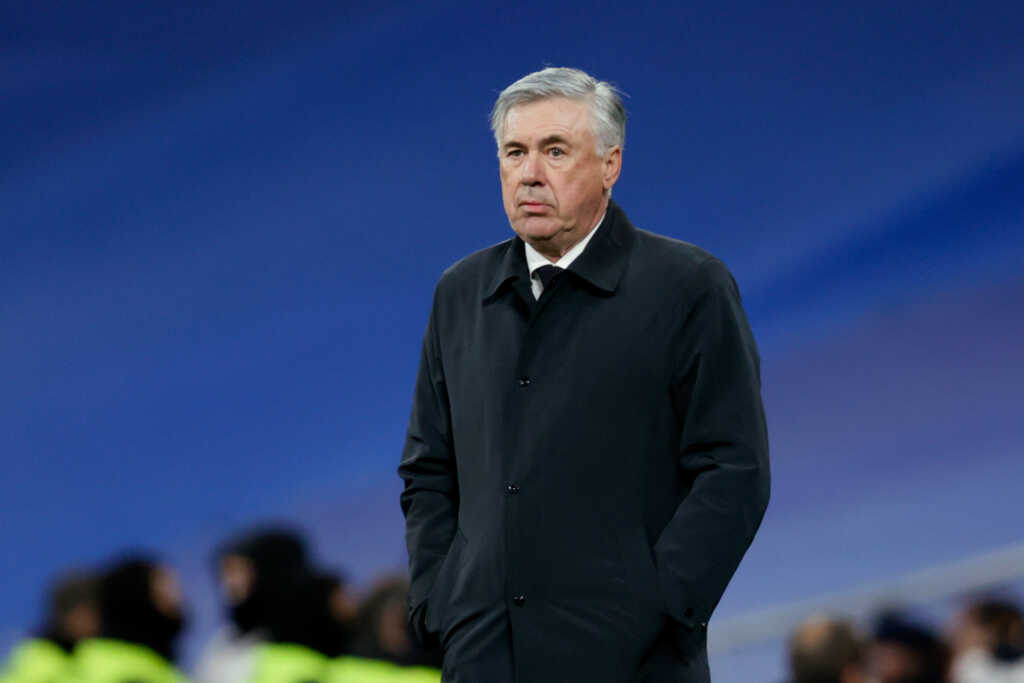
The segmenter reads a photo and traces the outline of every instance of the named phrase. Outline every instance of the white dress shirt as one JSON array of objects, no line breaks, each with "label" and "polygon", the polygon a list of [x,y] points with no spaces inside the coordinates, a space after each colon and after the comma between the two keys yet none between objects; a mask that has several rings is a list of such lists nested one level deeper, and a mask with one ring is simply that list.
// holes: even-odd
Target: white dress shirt
[{"label": "white dress shirt", "polygon": [[585,237],[572,247],[561,257],[556,261],[552,262],[528,243],[524,242],[526,259],[531,281],[531,288],[535,298],[539,299],[543,291],[543,286],[535,271],[543,265],[555,265],[562,268],[567,268],[584,250],[591,239],[600,227],[606,215],[602,215],[596,225]]}]

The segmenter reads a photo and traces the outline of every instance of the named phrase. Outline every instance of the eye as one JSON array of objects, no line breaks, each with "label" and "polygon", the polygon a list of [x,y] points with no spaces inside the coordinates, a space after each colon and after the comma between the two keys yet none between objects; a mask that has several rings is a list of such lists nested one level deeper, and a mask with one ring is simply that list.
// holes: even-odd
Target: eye
[{"label": "eye", "polygon": [[556,158],[559,158],[564,156],[567,152],[562,148],[558,147],[554,147],[549,149],[548,154]]},{"label": "eye", "polygon": [[519,149],[512,149],[506,152],[506,156],[509,158],[520,158],[523,154],[523,150]]}]

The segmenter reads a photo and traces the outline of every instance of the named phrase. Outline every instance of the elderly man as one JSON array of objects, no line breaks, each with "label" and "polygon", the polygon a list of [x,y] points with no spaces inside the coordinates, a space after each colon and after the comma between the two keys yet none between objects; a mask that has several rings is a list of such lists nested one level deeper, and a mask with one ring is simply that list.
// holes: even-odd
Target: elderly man
[{"label": "elderly man", "polygon": [[610,196],[621,170],[626,114],[615,89],[575,69],[550,68],[526,76],[502,91],[492,112],[504,206],[516,237],[462,259],[444,273],[437,287],[423,346],[410,423],[399,473],[406,483],[400,500],[406,517],[411,578],[410,619],[420,638],[444,646],[444,681],[490,683],[707,681],[706,624],[759,525],[769,496],[768,447],[760,395],[759,360],[733,279],[721,262],[697,247],[635,228]]}]

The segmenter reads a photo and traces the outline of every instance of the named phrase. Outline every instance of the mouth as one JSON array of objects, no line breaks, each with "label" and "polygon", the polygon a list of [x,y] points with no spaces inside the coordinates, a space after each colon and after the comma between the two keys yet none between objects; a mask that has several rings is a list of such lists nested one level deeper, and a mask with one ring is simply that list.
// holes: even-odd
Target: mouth
[{"label": "mouth", "polygon": [[528,200],[519,202],[519,206],[525,209],[530,210],[540,210],[548,207],[549,205],[543,202],[537,201]]}]

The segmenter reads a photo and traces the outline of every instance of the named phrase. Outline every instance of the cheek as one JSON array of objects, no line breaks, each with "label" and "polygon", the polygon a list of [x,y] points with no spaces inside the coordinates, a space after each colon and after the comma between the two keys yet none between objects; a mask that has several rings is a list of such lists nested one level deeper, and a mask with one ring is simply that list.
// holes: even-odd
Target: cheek
[{"label": "cheek", "polygon": [[506,178],[502,178],[501,185],[501,192],[504,206],[508,210],[512,210],[515,206],[515,200],[517,188],[517,184],[513,181]]},{"label": "cheek", "polygon": [[551,184],[552,193],[557,199],[557,206],[564,211],[570,211],[578,206],[581,196],[584,195],[584,189],[580,183],[564,179],[560,182],[555,182]]},{"label": "cheek", "polygon": [[600,179],[593,176],[585,176],[581,174],[574,181],[565,183],[561,189],[561,196],[563,203],[576,207],[596,201],[600,198],[603,193],[603,185]]},{"label": "cheek", "polygon": [[499,174],[499,179],[503,195],[507,195],[509,191],[513,186],[512,180],[509,173],[504,171]]}]

